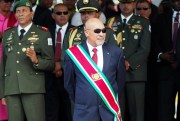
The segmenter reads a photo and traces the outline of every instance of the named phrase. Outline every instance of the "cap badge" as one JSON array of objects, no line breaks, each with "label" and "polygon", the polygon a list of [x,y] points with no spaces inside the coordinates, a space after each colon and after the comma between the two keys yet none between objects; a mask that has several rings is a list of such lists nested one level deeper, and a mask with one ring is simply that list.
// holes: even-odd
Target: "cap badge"
[{"label": "cap badge", "polygon": [[26,2],[26,6],[30,6],[30,3],[28,2]]},{"label": "cap badge", "polygon": [[88,4],[89,2],[89,0],[83,0],[83,1],[84,4]]}]

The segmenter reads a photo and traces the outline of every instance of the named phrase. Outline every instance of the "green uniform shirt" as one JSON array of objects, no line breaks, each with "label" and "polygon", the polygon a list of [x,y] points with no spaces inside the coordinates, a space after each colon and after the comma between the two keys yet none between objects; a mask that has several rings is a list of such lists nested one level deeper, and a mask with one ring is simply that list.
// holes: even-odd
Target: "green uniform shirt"
[{"label": "green uniform shirt", "polygon": [[[33,24],[31,27],[21,40],[19,40],[18,31],[17,32],[17,27],[11,28],[4,33],[2,45],[3,47],[3,53],[2,62],[0,66],[1,70],[0,71],[1,78],[0,83],[2,87],[1,91],[0,89],[1,94],[1,98],[3,96],[16,94],[25,93],[45,93],[45,88],[44,71],[53,71],[54,67],[54,59],[52,43],[52,39],[49,32],[41,27]],[[35,66],[31,61],[26,55],[26,49],[29,48],[34,48],[35,51],[38,58],[38,65]]]},{"label": "green uniform shirt", "polygon": [[130,71],[127,72],[126,80],[128,81],[131,80],[138,81],[147,80],[147,61],[150,49],[150,38],[151,40],[150,25],[149,20],[139,16],[133,15],[126,24],[124,28],[123,29],[123,24],[122,20],[120,16],[111,18],[108,21],[107,25],[111,27],[114,31],[116,34],[118,44],[123,50],[125,57],[125,58],[130,64]]}]

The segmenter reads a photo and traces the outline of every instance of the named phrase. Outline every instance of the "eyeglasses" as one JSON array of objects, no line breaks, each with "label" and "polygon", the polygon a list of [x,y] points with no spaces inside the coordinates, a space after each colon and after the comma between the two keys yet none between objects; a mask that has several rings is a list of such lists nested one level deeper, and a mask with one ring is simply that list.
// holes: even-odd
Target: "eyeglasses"
[{"label": "eyeglasses", "polygon": [[99,34],[100,32],[105,33],[106,33],[106,28],[102,28],[104,29],[94,29],[94,33],[95,33]]},{"label": "eyeglasses", "polygon": [[56,15],[63,15],[61,14],[66,15],[68,14],[68,11],[64,11],[62,12],[55,12]]},{"label": "eyeglasses", "polygon": [[12,2],[11,3],[15,0],[2,0],[6,3]]},{"label": "eyeglasses", "polygon": [[145,10],[145,11],[149,9],[148,7],[144,7],[142,8],[139,7],[135,9],[139,11],[141,10]]}]

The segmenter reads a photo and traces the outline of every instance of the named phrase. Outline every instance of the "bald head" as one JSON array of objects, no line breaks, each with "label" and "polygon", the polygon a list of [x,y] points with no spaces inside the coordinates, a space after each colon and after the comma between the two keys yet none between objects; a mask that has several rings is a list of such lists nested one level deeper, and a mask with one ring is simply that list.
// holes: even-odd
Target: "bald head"
[{"label": "bald head", "polygon": [[92,18],[88,20],[87,21],[85,24],[85,28],[89,29],[90,28],[96,28],[100,26],[104,28],[104,24],[103,23],[100,19],[96,18]]},{"label": "bald head", "polygon": [[106,29],[102,21],[97,18],[90,18],[92,19],[88,19],[88,20],[85,24],[85,34],[87,38],[88,43],[92,45],[94,47],[101,45],[104,43],[106,34]]}]

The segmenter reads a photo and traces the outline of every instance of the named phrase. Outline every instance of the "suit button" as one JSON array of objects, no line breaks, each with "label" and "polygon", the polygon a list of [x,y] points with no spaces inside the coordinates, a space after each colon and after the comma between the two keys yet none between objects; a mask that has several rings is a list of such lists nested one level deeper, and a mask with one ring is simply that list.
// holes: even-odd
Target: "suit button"
[{"label": "suit button", "polygon": [[123,41],[125,41],[125,38],[123,38]]},{"label": "suit button", "polygon": [[19,63],[18,59],[16,62]]},{"label": "suit button", "polygon": [[123,51],[125,48],[126,47],[122,47]]},{"label": "suit button", "polygon": [[20,52],[17,52],[17,54],[20,54]]},{"label": "suit button", "polygon": [[17,71],[18,75],[20,72],[21,71]]},{"label": "suit button", "polygon": [[21,45],[21,43],[18,43],[18,45]]}]

